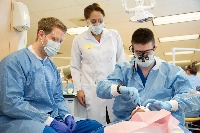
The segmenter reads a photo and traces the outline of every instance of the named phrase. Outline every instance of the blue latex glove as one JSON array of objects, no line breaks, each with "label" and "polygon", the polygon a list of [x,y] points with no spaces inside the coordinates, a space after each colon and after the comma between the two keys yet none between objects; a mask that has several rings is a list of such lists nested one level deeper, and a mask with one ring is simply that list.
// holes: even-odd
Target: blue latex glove
[{"label": "blue latex glove", "polygon": [[58,121],[55,119],[51,122],[50,127],[52,127],[56,132],[61,133],[72,133],[69,127],[67,127],[67,125],[65,123]]},{"label": "blue latex glove", "polygon": [[152,111],[158,111],[162,109],[164,109],[168,111],[171,111],[172,107],[172,105],[168,102],[167,101],[165,102],[160,101],[153,99],[149,99],[147,100],[141,104],[146,107]]},{"label": "blue latex glove", "polygon": [[74,131],[76,127],[76,123],[73,116],[69,115],[65,118],[65,124],[72,130],[70,131]]},{"label": "blue latex glove", "polygon": [[120,87],[120,93],[125,96],[129,96],[134,104],[139,104],[140,102],[139,94],[137,89],[134,87],[129,87],[124,86]]}]

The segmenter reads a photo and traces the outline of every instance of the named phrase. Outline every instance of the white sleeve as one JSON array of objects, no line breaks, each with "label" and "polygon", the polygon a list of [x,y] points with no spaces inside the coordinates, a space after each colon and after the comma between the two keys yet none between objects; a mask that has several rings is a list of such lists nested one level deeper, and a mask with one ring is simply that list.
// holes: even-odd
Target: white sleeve
[{"label": "white sleeve", "polygon": [[117,86],[119,85],[113,84],[111,87],[111,95],[116,96],[120,95],[119,94],[117,91]]},{"label": "white sleeve", "polygon": [[167,101],[172,105],[172,107],[171,111],[176,111],[178,108],[178,102],[175,100],[169,100],[171,101]]},{"label": "white sleeve", "polygon": [[80,80],[81,76],[80,78],[81,72],[81,52],[78,45],[77,38],[76,36],[72,44],[71,54],[70,65],[70,69],[73,81],[74,87],[74,92],[75,92],[81,89],[81,78]]},{"label": "white sleeve", "polygon": [[116,36],[118,44],[117,45],[117,54],[116,58],[117,56],[116,61],[118,63],[125,62],[125,56],[123,44],[122,40],[118,32],[116,32]]},{"label": "white sleeve", "polygon": [[48,126],[50,126],[51,122],[55,119],[49,116],[45,122],[44,123]]}]

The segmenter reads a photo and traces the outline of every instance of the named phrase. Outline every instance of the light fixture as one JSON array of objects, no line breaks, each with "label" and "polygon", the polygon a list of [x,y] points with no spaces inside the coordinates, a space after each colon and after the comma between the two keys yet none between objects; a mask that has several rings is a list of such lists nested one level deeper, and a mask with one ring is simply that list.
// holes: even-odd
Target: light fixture
[{"label": "light fixture", "polygon": [[[189,54],[193,54],[195,52],[193,51],[178,51],[180,52],[175,52],[176,55],[180,55]],[[172,55],[172,52],[167,52],[165,53],[163,54],[165,55]]]},{"label": "light fixture", "polygon": [[199,62],[194,65],[196,66],[200,65],[200,62]]},{"label": "light fixture", "polygon": [[158,17],[154,19],[153,20],[153,24],[156,25],[170,24],[182,22],[186,22],[191,21],[200,20],[200,12],[195,12],[191,13],[187,13],[185,14],[174,15],[170,16]]},{"label": "light fixture", "polygon": [[[190,60],[182,60],[178,61],[176,61],[174,62],[178,64],[181,63],[188,63],[192,61]],[[169,63],[173,63],[173,61],[169,61]]]},{"label": "light fixture", "polygon": [[159,41],[162,42],[166,42],[177,41],[190,40],[198,39],[199,38],[199,34],[194,34],[192,35],[185,35],[179,36],[167,37],[159,38]]},{"label": "light fixture", "polygon": [[81,27],[71,28],[67,29],[67,34],[71,35],[75,35],[80,34],[88,30],[88,28],[86,25],[85,27]]}]

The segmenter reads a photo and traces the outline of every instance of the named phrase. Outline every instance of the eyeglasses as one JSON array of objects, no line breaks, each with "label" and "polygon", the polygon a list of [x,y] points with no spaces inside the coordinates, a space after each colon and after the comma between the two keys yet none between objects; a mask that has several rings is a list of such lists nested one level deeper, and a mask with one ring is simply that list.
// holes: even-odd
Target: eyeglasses
[{"label": "eyeglasses", "polygon": [[57,37],[53,36],[51,37],[52,41],[60,43],[64,42],[62,41],[64,40]]},{"label": "eyeglasses", "polygon": [[139,56],[144,55],[148,55],[152,54],[152,53],[154,50],[154,48],[150,49],[144,51],[134,50],[134,53]]},{"label": "eyeglasses", "polygon": [[54,32],[50,33],[50,35],[49,39],[50,39],[55,42],[62,43],[65,39],[65,37]]},{"label": "eyeglasses", "polygon": [[95,24],[98,22],[100,24],[102,24],[104,21],[102,18],[100,19],[93,19],[89,20],[90,23],[94,25]]}]

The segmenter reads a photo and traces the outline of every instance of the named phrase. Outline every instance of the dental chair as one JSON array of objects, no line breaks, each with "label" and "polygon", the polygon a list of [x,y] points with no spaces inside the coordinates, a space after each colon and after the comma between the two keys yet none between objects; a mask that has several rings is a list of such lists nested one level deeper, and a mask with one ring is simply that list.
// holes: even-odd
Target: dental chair
[{"label": "dental chair", "polygon": [[192,118],[185,118],[185,124],[186,128],[194,133],[200,133],[200,125],[198,124],[193,123],[199,121],[200,121],[200,117],[196,117]]}]

